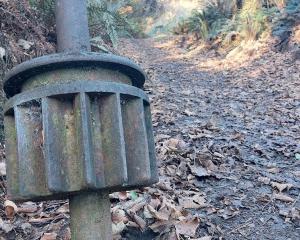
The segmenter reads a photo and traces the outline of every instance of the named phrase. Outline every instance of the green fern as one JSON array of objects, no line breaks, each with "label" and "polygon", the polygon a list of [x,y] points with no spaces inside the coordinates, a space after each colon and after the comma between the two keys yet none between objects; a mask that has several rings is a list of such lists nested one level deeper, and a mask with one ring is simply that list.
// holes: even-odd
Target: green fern
[{"label": "green fern", "polygon": [[[118,1],[114,1],[88,0],[88,7],[89,21],[91,37],[93,38],[97,37],[101,37],[106,43],[110,43],[111,45],[116,46],[120,36],[129,35],[135,32],[134,30],[135,26],[128,20],[126,15],[122,15],[119,13],[119,9],[127,4],[132,1],[128,0]],[[55,22],[55,0],[29,0],[32,7],[38,9],[42,18],[47,26],[54,26]]]}]

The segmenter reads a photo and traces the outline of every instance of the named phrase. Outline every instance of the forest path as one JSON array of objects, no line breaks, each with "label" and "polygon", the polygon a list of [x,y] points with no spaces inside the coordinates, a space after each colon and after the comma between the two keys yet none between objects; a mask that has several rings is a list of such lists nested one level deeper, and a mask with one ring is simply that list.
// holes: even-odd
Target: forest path
[{"label": "forest path", "polygon": [[187,202],[180,200],[192,198],[186,191],[202,192],[206,199],[206,206],[192,211],[202,219],[197,232],[198,237],[207,235],[229,239],[299,239],[300,231],[299,199],[300,177],[300,85],[299,61],[295,63],[288,55],[265,52],[258,59],[246,61],[242,64],[234,63],[206,54],[188,52],[178,47],[171,41],[156,41],[147,38],[146,40],[123,40],[119,48],[121,52],[141,64],[150,78],[145,87],[151,99],[153,119],[160,170],[160,182],[158,189],[163,184],[169,187],[162,191],[166,198],[170,199],[180,206]]}]

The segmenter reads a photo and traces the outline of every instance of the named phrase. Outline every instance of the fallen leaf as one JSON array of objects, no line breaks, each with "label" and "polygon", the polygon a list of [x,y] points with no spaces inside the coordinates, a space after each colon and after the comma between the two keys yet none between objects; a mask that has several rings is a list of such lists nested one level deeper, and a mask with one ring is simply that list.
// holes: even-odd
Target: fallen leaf
[{"label": "fallen leaf", "polygon": [[0,230],[5,231],[3,232],[7,233],[11,232],[14,228],[12,224],[8,223],[5,223],[0,217]]},{"label": "fallen leaf", "polygon": [[266,170],[270,173],[275,173],[273,174],[278,173],[280,172],[280,169],[275,167],[276,168],[271,168]]},{"label": "fallen leaf", "polygon": [[283,193],[278,194],[274,193],[276,194],[273,194],[273,198],[277,200],[279,200],[285,202],[293,202],[296,201],[292,198],[286,195],[282,194]]},{"label": "fallen leaf", "polygon": [[190,165],[191,172],[196,176],[201,177],[211,176],[215,172],[218,170],[218,167],[211,161],[212,157],[210,154],[198,154],[196,159],[195,160],[194,165]]},{"label": "fallen leaf", "polygon": [[196,195],[190,198],[185,198],[179,199],[179,204],[186,209],[197,209],[202,208],[207,206],[205,198],[202,196]]},{"label": "fallen leaf", "polygon": [[113,223],[126,222],[129,220],[127,219],[125,211],[121,209],[113,209],[112,212],[112,219]]},{"label": "fallen leaf", "polygon": [[234,208],[230,207],[226,207],[225,209],[222,209],[218,211],[218,215],[222,217],[226,220],[231,218],[239,214],[240,213],[239,209]]},{"label": "fallen leaf", "polygon": [[158,208],[161,204],[161,200],[157,198],[153,198],[151,199],[149,204],[155,209],[159,209]]},{"label": "fallen leaf", "polygon": [[5,162],[0,162],[0,176],[6,176],[6,166]]},{"label": "fallen leaf", "polygon": [[184,141],[179,139],[173,138],[170,139],[164,142],[164,147],[170,152],[182,152],[187,150],[188,146]]},{"label": "fallen leaf", "polygon": [[113,235],[116,235],[121,233],[126,227],[126,225],[122,222],[118,222],[120,223],[113,223],[112,226],[112,231]]},{"label": "fallen leaf", "polygon": [[267,185],[270,183],[270,178],[266,177],[258,177],[257,181],[258,179],[258,181],[263,183]]},{"label": "fallen leaf", "polygon": [[138,227],[140,226],[136,223],[132,221],[128,221],[128,224],[127,222],[126,227],[140,228]]},{"label": "fallen leaf", "polygon": [[280,209],[279,211],[279,215],[286,217],[290,216],[289,215],[289,210],[287,209]]},{"label": "fallen leaf", "polygon": [[171,228],[173,226],[174,222],[172,221],[158,221],[149,226],[149,228],[153,231],[157,233],[165,232],[165,230]]},{"label": "fallen leaf", "polygon": [[291,184],[283,184],[276,182],[271,182],[272,187],[275,188],[276,188],[281,192],[286,189],[288,190],[294,186]]},{"label": "fallen leaf", "polygon": [[145,217],[145,218],[149,219],[153,218],[153,216],[150,212],[146,206],[145,205],[143,213]]},{"label": "fallen leaf", "polygon": [[211,175],[206,169],[201,166],[197,165],[193,165],[192,167],[191,165],[191,171],[195,176],[202,177],[211,176]]},{"label": "fallen leaf", "polygon": [[15,215],[18,211],[18,208],[15,203],[9,200],[6,200],[4,203],[5,212],[8,219],[13,219]]},{"label": "fallen leaf", "polygon": [[35,218],[29,219],[29,221],[27,222],[34,224],[45,224],[49,222],[53,221],[54,217],[46,217],[42,218]]},{"label": "fallen leaf", "polygon": [[19,39],[18,43],[17,44],[25,50],[27,50],[31,48],[31,46],[35,45],[34,44],[34,43],[27,41],[23,39]]},{"label": "fallen leaf", "polygon": [[2,60],[3,61],[6,54],[6,52],[4,48],[0,47],[0,60]]},{"label": "fallen leaf", "polygon": [[59,213],[69,213],[69,205],[70,204],[66,203],[64,204],[58,208],[56,212]]},{"label": "fallen leaf", "polygon": [[57,236],[57,234],[55,233],[44,233],[42,237],[41,236],[41,240],[56,240]]},{"label": "fallen leaf", "polygon": [[194,237],[196,235],[196,231],[198,227],[200,222],[199,218],[196,217],[190,220],[186,220],[178,222],[180,223],[175,224],[176,232],[179,234],[191,237]]},{"label": "fallen leaf", "polygon": [[130,213],[135,213],[139,211],[141,209],[146,205],[146,201],[140,201],[142,202],[138,202],[131,207],[128,211],[132,212]]},{"label": "fallen leaf", "polygon": [[296,171],[292,173],[294,174],[293,175],[300,178],[300,171]]},{"label": "fallen leaf", "polygon": [[159,220],[169,220],[169,218],[170,214],[166,214],[165,212],[159,212],[154,209],[151,205],[147,205],[147,207],[149,211],[153,216],[155,218]]},{"label": "fallen leaf", "polygon": [[26,202],[24,203],[20,206],[18,208],[18,212],[21,213],[35,213],[38,209],[38,207],[36,203],[32,202]]},{"label": "fallen leaf", "polygon": [[184,113],[185,115],[190,116],[194,116],[195,114],[195,113],[187,109],[184,111]]},{"label": "fallen leaf", "polygon": [[119,199],[119,200],[123,201],[128,199],[129,197],[128,193],[125,191],[120,192],[118,193]]},{"label": "fallen leaf", "polygon": [[300,210],[296,208],[292,208],[291,211],[291,216],[293,220],[300,220]]},{"label": "fallen leaf", "polygon": [[146,228],[146,224],[145,220],[141,218],[141,217],[136,214],[133,216],[134,221],[138,224],[142,231],[143,230]]},{"label": "fallen leaf", "polygon": [[206,236],[204,237],[203,237],[195,239],[196,240],[210,240],[213,238],[210,236]]},{"label": "fallen leaf", "polygon": [[71,240],[71,234],[70,227],[68,227],[64,229],[62,233],[62,240]]}]

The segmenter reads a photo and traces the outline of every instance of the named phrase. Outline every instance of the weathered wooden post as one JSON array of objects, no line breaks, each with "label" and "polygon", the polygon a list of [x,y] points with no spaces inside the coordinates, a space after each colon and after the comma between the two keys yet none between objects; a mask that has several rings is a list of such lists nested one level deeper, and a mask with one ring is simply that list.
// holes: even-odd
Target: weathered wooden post
[{"label": "weathered wooden post", "polygon": [[157,182],[157,175],[154,144],[149,101],[146,95],[141,89],[145,80],[145,75],[139,67],[127,59],[109,54],[91,53],[90,48],[87,13],[85,0],[57,0],[56,17],[58,48],[59,53],[38,58],[25,62],[14,68],[5,78],[4,90],[8,98],[5,108],[5,124],[7,167],[8,197],[15,201],[59,199],[70,198],[71,230],[73,240],[107,240],[112,239],[109,192],[132,189]]}]

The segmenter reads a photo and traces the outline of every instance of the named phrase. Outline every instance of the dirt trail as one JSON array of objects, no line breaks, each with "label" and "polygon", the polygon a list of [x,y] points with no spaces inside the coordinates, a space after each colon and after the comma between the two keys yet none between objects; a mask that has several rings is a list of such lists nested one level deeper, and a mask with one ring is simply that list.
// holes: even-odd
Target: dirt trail
[{"label": "dirt trail", "polygon": [[[171,199],[179,206],[185,203],[180,198],[192,198],[185,191],[201,191],[207,200],[205,207],[190,210],[202,220],[197,230],[197,237],[209,236],[233,239],[299,239],[300,233],[299,197],[300,179],[300,83],[299,62],[294,62],[288,54],[277,54],[270,52],[263,54],[258,60],[250,61],[246,64],[227,67],[225,60],[219,60],[204,54],[196,54],[192,56],[183,50],[167,42],[156,42],[152,40],[125,41],[122,44],[122,52],[142,65],[149,77],[146,89],[151,98],[157,150],[160,167],[160,182],[158,189],[163,184],[169,187],[163,190],[166,197]],[[210,68],[208,62],[214,60],[218,65]]]},{"label": "dirt trail", "polygon": [[[119,49],[121,53],[133,59],[143,67],[149,77],[145,87],[152,103],[152,111],[160,179],[159,183],[150,187],[133,191],[110,194],[113,228],[116,240],[167,240],[190,239],[208,240],[223,239],[243,239],[298,240],[300,235],[300,65],[300,61],[296,61],[289,52],[282,54],[272,52],[267,45],[254,51],[250,48],[251,57],[238,52],[238,56],[227,59],[217,56],[216,52],[196,50],[189,52],[176,46],[173,40],[155,41],[151,39],[144,40],[122,40]],[[21,240],[55,239],[60,240],[70,240],[68,201],[54,201],[38,203],[30,202],[19,204],[18,214],[10,222],[3,206],[5,199],[5,177],[0,177],[0,239]],[[0,150],[0,158],[5,158],[4,152]],[[237,62],[245,57],[245,61]]]}]

